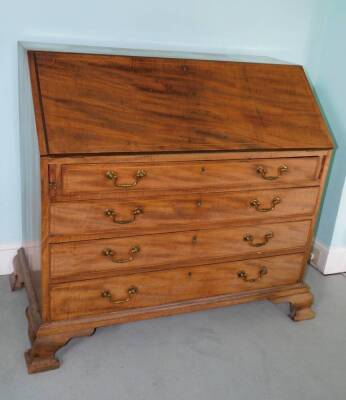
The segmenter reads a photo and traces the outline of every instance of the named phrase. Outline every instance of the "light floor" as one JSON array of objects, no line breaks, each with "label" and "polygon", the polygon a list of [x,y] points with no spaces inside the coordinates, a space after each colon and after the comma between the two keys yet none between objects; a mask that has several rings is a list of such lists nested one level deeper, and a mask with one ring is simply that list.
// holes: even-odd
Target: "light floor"
[{"label": "light floor", "polygon": [[10,293],[7,277],[0,277],[0,400],[56,400],[90,400],[254,400],[346,400],[346,277],[342,275],[324,277],[311,268],[306,279],[312,287],[316,300],[314,308],[317,313],[316,320],[295,323],[286,317],[287,306],[262,302],[134,323],[99,329],[93,337],[74,340],[58,353],[62,361],[61,369],[34,375],[27,375],[23,357],[23,353],[29,344],[26,334],[27,327],[24,315],[26,300],[24,291]]}]

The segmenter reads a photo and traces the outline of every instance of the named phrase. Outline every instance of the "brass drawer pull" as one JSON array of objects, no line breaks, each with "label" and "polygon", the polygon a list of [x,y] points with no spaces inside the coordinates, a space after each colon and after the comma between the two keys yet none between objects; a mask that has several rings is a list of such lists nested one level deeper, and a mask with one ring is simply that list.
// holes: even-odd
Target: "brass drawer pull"
[{"label": "brass drawer pull", "polygon": [[112,257],[112,259],[111,261],[115,263],[125,263],[133,261],[137,253],[138,254],[140,252],[140,248],[137,244],[136,246],[133,246],[129,251],[129,257],[126,259],[115,259],[114,257],[116,254],[117,253],[112,250],[113,249],[107,248],[103,250],[103,255],[107,257]]},{"label": "brass drawer pull", "polygon": [[237,275],[238,275],[238,277],[246,282],[253,283],[262,279],[262,277],[268,273],[268,271],[266,267],[262,267],[258,273],[258,276],[255,278],[248,278],[247,272],[243,271],[239,271]]},{"label": "brass drawer pull", "polygon": [[104,211],[104,215],[108,217],[112,217],[113,222],[119,224],[128,224],[134,222],[136,219],[137,215],[143,214],[143,209],[139,208],[141,207],[136,207],[132,212],[132,218],[131,218],[127,220],[118,220],[117,217],[117,213],[112,209],[107,209]]},{"label": "brass drawer pull", "polygon": [[269,240],[273,238],[274,236],[273,232],[270,232],[264,235],[264,240],[261,242],[255,242],[254,236],[248,233],[245,234],[243,238],[243,240],[249,243],[249,245],[253,246],[254,247],[260,247],[266,245],[269,241]]},{"label": "brass drawer pull", "polygon": [[256,172],[260,175],[261,175],[263,179],[268,180],[275,180],[282,176],[283,174],[288,172],[288,166],[286,165],[282,165],[278,167],[278,172],[277,176],[268,176],[267,173],[268,172],[266,168],[264,166],[260,165],[259,167],[258,165]]},{"label": "brass drawer pull", "polygon": [[281,203],[281,198],[278,196],[277,196],[273,198],[271,202],[271,207],[267,208],[259,208],[261,207],[261,203],[258,199],[254,199],[250,201],[250,206],[259,212],[269,212],[274,210],[276,206],[277,205]]},{"label": "brass drawer pull", "polygon": [[134,297],[138,292],[138,291],[137,287],[133,286],[132,286],[128,288],[127,292],[128,296],[126,298],[122,299],[113,299],[113,296],[109,290],[107,290],[101,291],[101,297],[104,298],[108,298],[111,303],[114,304],[120,304],[128,302],[132,299],[134,298]]},{"label": "brass drawer pull", "polygon": [[126,184],[118,184],[117,181],[118,177],[118,173],[117,172],[112,170],[108,170],[105,174],[106,178],[113,181],[114,187],[121,188],[130,188],[136,186],[142,178],[144,178],[147,174],[146,170],[140,169],[138,170],[137,170],[134,176],[134,180],[132,183]]}]

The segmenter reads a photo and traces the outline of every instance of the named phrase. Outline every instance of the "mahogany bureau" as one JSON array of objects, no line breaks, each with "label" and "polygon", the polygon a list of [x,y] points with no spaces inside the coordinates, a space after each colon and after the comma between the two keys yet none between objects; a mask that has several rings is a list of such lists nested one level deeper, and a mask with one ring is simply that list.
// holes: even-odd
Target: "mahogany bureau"
[{"label": "mahogany bureau", "polygon": [[36,129],[22,137],[23,220],[24,245],[14,260],[15,270],[11,277],[12,288],[26,287],[29,303],[27,315],[32,346],[25,355],[29,373],[56,368],[60,365],[54,353],[73,337],[91,335],[96,328],[114,324],[259,300],[290,303],[292,318],[297,321],[313,318],[312,295],[303,280],[333,144],[302,68],[295,65],[267,64],[188,59],[148,57],[28,51],[28,61]]}]

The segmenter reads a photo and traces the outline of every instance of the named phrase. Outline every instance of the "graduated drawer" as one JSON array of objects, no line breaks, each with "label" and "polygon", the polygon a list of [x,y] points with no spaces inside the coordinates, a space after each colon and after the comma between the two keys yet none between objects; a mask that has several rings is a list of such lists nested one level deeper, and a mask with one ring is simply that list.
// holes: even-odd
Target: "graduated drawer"
[{"label": "graduated drawer", "polygon": [[310,221],[301,221],[299,222],[289,222],[213,229],[127,237],[121,238],[54,244],[50,245],[51,268],[50,272],[52,281],[66,281],[76,279],[87,279],[97,275],[103,275],[154,268],[173,267],[188,265],[196,265],[204,263],[251,257],[265,253],[291,250],[303,251],[306,244],[310,226]]},{"label": "graduated drawer", "polygon": [[82,316],[129,309],[154,306],[222,295],[256,290],[297,283],[300,278],[304,256],[301,254],[288,255],[225,263],[143,273],[57,285],[52,288],[50,293],[51,303],[51,316],[52,320],[70,319]]},{"label": "graduated drawer", "polygon": [[149,197],[139,196],[135,199],[119,200],[112,199],[93,201],[65,202],[58,202],[51,205],[50,231],[51,235],[83,235],[98,234],[119,235],[153,233],[185,229],[194,229],[198,227],[209,227],[215,224],[235,223],[239,221],[258,221],[270,218],[309,215],[313,214],[315,208],[319,187],[299,188],[253,191],[218,193],[177,194],[169,196],[157,197]]},{"label": "graduated drawer", "polygon": [[59,195],[71,197],[80,195],[90,198],[105,195],[146,191],[191,190],[237,187],[249,187],[253,185],[258,185],[271,187],[277,183],[301,186],[318,180],[320,165],[320,157],[301,157],[299,158],[282,158],[239,160],[220,160],[177,162],[142,162],[65,164],[61,166],[61,181],[58,185]]}]

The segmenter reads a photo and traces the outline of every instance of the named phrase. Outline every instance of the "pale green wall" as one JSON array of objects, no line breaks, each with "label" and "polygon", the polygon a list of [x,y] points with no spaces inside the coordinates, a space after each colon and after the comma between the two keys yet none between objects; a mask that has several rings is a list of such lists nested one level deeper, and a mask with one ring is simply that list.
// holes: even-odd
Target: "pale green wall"
[{"label": "pale green wall", "polygon": [[[262,55],[279,58],[306,66],[339,146],[345,150],[345,113],[343,109],[345,86],[344,73],[345,69],[345,0],[217,0],[178,0],[167,2],[160,0],[97,0],[61,0],[55,3],[44,0],[13,0],[3,4],[0,28],[0,101],[1,119],[0,142],[1,153],[0,162],[0,245],[21,240],[19,152],[18,123],[17,40],[26,40],[137,48],[189,50],[235,54]],[[342,151],[338,151],[335,162],[317,237],[326,243],[331,241],[345,170],[342,160]],[[343,243],[345,235],[338,232],[343,229],[342,223],[336,226],[335,243]]]},{"label": "pale green wall", "polygon": [[315,0],[187,0],[166,1],[162,0],[65,0],[54,1],[39,0],[13,0],[2,3],[0,29],[0,101],[1,119],[0,142],[1,155],[0,160],[0,244],[21,241],[19,151],[18,122],[17,41],[21,40],[55,42],[120,47],[158,49],[194,50],[196,51],[256,54],[279,58],[302,64],[306,53],[313,21]]},{"label": "pale green wall", "polygon": [[321,0],[318,4],[317,17],[315,21],[315,28],[313,32],[314,39],[311,43],[311,48],[307,60],[306,69],[312,82],[319,101],[336,142],[337,148],[333,162],[327,190],[323,205],[317,233],[317,239],[327,246],[346,246],[346,205],[341,203],[341,196],[344,190],[343,202],[346,200],[345,178],[346,174],[346,0],[331,0],[327,2]]}]

